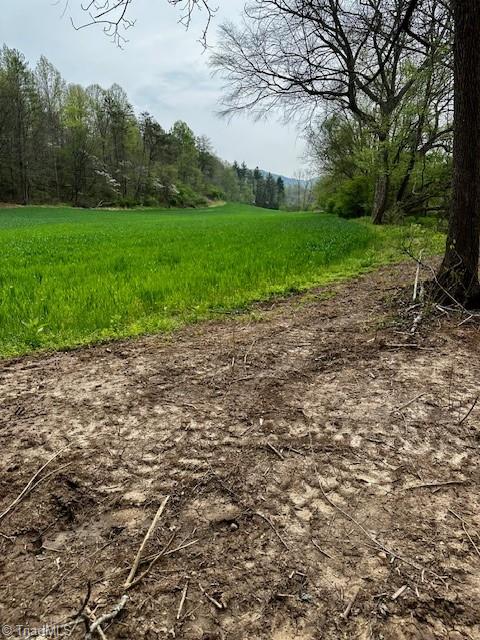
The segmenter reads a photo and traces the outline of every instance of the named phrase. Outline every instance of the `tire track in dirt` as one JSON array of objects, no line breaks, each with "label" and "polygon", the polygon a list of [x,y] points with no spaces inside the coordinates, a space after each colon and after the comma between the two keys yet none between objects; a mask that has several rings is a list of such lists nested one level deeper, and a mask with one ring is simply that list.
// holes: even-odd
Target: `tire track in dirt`
[{"label": "tire track in dirt", "polygon": [[[106,634],[110,638],[338,639],[343,638],[480,638],[478,557],[449,508],[464,516],[473,535],[480,525],[477,457],[479,408],[459,425],[478,389],[480,348],[477,329],[445,321],[438,329],[417,337],[419,349],[399,349],[388,346],[405,340],[401,325],[390,322],[392,284],[411,281],[413,269],[401,265],[314,294],[258,306],[256,316],[194,326],[168,339],[149,338],[44,357],[5,362],[0,367],[0,437],[2,446],[0,508],[8,504],[50,454],[69,443],[60,463],[72,464],[38,487],[0,526],[1,573],[0,612],[2,621],[32,625],[62,620],[79,609],[89,579],[92,584],[91,605],[101,613],[117,602],[135,552],[162,498],[169,493],[172,499],[148,548],[149,555],[159,551],[174,532],[176,542],[199,540],[192,546],[165,558],[132,593],[124,613]],[[390,557],[321,495],[319,476],[329,499],[362,525],[369,534],[425,571]],[[183,619],[175,620],[185,581],[189,584]],[[201,594],[199,583],[226,607],[221,612]],[[453,480],[457,485],[422,487],[426,483]],[[391,598],[403,585],[408,588],[395,600]],[[448,576],[443,582],[428,572]],[[397,410],[421,393],[419,400]],[[341,617],[352,602],[348,617]]]}]

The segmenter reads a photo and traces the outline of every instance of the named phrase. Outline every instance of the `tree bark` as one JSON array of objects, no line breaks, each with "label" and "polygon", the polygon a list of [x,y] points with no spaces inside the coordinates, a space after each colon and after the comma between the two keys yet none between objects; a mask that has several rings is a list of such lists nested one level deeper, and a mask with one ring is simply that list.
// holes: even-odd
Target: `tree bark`
[{"label": "tree bark", "polygon": [[480,287],[478,275],[480,231],[480,0],[453,0],[455,31],[454,54],[454,80],[455,102],[454,110],[453,197],[445,255],[437,276],[436,299],[452,302],[452,298],[469,307],[480,307]]},{"label": "tree bark", "polygon": [[374,199],[372,213],[372,222],[375,224],[382,224],[387,207],[389,184],[389,178],[387,174],[379,175],[376,181]]},{"label": "tree bark", "polygon": [[372,213],[372,222],[375,224],[382,224],[385,213],[387,209],[390,184],[388,150],[386,147],[386,137],[380,139],[381,149],[380,153],[379,172],[375,184],[375,189]]}]

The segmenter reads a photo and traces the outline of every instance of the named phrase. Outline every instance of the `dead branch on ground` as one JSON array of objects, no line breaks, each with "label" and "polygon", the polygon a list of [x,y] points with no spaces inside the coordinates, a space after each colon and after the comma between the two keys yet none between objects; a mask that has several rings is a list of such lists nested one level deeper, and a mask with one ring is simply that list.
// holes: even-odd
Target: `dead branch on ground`
[{"label": "dead branch on ground", "polygon": [[170,498],[168,494],[161,504],[140,546],[135,557],[133,564],[128,577],[123,588],[128,589],[132,586],[141,558],[142,553],[150,537],[155,529],[160,518]]}]

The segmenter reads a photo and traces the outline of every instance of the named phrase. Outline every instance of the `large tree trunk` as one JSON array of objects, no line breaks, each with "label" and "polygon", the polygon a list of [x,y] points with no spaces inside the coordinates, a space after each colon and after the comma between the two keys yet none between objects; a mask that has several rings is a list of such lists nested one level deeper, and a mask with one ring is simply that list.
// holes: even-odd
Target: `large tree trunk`
[{"label": "large tree trunk", "polygon": [[436,292],[438,299],[451,302],[452,298],[469,307],[480,307],[480,286],[478,277],[480,224],[480,0],[453,0],[455,28],[455,42],[454,46],[455,100],[454,114],[455,126],[454,143],[453,200],[445,255],[437,277],[439,285]]}]

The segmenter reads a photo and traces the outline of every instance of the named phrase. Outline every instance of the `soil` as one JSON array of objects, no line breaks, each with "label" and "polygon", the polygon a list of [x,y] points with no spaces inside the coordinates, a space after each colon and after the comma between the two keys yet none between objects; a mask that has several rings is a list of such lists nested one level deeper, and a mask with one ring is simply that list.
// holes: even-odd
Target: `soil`
[{"label": "soil", "polygon": [[[169,338],[155,337],[0,363],[0,514],[6,510],[41,466],[58,453],[34,480],[32,489],[0,520],[0,620],[3,636],[17,637],[40,628],[111,613],[124,594],[124,584],[146,532],[165,496],[171,496],[142,554],[137,576],[150,571],[129,590],[125,608],[101,626],[105,637],[123,639],[333,640],[480,639],[480,499],[478,463],[480,403],[470,411],[480,392],[480,337],[477,325],[443,314],[419,324],[396,293],[414,280],[414,267],[400,264],[345,283],[256,307],[253,313],[188,328]],[[54,628],[58,637],[84,638],[89,622]],[[152,567],[147,562],[163,551]]]}]

